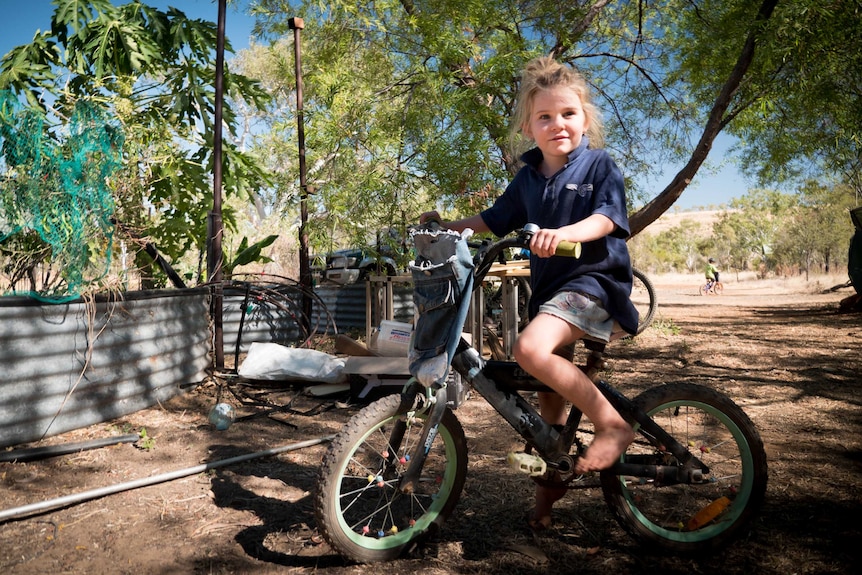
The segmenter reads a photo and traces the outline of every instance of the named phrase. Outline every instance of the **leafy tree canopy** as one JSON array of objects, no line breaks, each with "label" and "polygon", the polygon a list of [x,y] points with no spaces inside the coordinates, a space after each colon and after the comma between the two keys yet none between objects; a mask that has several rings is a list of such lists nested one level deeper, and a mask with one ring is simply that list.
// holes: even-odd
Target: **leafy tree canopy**
[{"label": "leafy tree canopy", "polygon": [[[396,203],[412,217],[418,208],[405,201],[422,193],[463,213],[474,213],[499,193],[519,163],[507,135],[522,64],[536,55],[551,54],[579,68],[590,82],[599,107],[604,111],[608,145],[631,184],[670,161],[687,160],[683,168],[659,194],[629,186],[633,205],[649,204],[632,217],[633,232],[641,230],[671,206],[706,159],[716,136],[724,129],[740,137],[745,165],[766,181],[819,172],[855,171],[858,158],[859,56],[851,37],[860,25],[859,1],[765,0],[758,4],[740,0],[671,1],[662,3],[593,1],[583,3],[437,0],[387,0],[374,2],[259,0],[251,2],[259,19],[258,31],[271,38],[286,38],[288,17],[301,15],[306,23],[303,38],[306,98],[309,108],[309,157],[328,168],[317,173],[323,213],[341,213],[336,204],[327,204],[326,188],[351,190],[373,212],[378,198],[388,210]],[[836,104],[834,110],[822,114],[827,102]],[[800,138],[805,132],[823,137]],[[288,61],[284,51],[275,60]]]},{"label": "leafy tree canopy", "polygon": [[[213,22],[190,18],[174,7],[163,12],[137,0],[118,6],[107,0],[55,0],[49,31],[37,33],[30,43],[14,48],[0,60],[0,87],[23,96],[33,107],[41,108],[56,125],[64,125],[77,101],[87,100],[100,106],[121,123],[126,134],[124,170],[112,180],[119,219],[127,226],[143,230],[164,253],[175,260],[187,253],[202,249],[206,239],[207,212],[212,208],[213,133],[217,28]],[[238,121],[230,102],[225,103],[223,115],[227,141],[223,144],[223,183],[226,194],[252,194],[266,179],[254,160],[231,143]],[[262,107],[268,95],[248,77],[226,71],[224,81],[225,93]],[[231,224],[231,214],[226,213],[226,223]]]}]

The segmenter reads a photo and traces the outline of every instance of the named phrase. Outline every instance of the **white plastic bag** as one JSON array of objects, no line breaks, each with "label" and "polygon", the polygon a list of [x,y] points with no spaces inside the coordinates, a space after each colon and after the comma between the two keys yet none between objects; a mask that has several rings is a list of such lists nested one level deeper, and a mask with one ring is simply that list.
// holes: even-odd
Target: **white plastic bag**
[{"label": "white plastic bag", "polygon": [[262,380],[296,380],[327,383],[339,383],[347,380],[347,376],[343,372],[345,360],[311,349],[287,347],[274,343],[253,342],[245,359],[238,370],[238,374],[243,378]]}]

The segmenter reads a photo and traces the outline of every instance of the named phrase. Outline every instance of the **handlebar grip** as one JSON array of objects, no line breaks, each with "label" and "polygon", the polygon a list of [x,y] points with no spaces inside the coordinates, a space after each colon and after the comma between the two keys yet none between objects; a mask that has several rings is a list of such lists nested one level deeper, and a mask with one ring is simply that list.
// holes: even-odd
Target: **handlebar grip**
[{"label": "handlebar grip", "polygon": [[580,242],[561,241],[556,248],[555,255],[569,257],[580,258],[582,246]]}]

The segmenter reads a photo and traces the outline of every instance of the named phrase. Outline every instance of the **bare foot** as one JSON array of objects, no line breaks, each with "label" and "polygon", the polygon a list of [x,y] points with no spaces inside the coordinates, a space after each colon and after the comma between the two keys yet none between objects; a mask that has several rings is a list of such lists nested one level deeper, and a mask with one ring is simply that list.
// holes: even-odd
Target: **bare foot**
[{"label": "bare foot", "polygon": [[528,515],[528,523],[531,528],[538,531],[548,529],[552,523],[551,513],[553,504],[564,496],[568,492],[566,488],[551,487],[537,484],[535,500],[535,505]]},{"label": "bare foot", "polygon": [[584,473],[606,469],[614,464],[629,444],[634,440],[635,434],[630,426],[626,425],[623,427],[612,427],[596,431],[595,437],[583,456],[578,459],[575,469],[576,473]]}]

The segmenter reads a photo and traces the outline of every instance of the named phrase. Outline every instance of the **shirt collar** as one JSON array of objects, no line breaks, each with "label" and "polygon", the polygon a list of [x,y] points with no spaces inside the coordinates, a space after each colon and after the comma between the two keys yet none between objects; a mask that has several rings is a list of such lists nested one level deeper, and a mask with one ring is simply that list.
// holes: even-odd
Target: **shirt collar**
[{"label": "shirt collar", "polygon": [[[541,151],[538,147],[535,147],[522,154],[521,161],[537,170],[543,159],[543,155]],[[586,150],[589,144],[589,140],[588,136],[584,135],[579,146],[568,155],[568,161],[567,166]]]}]

